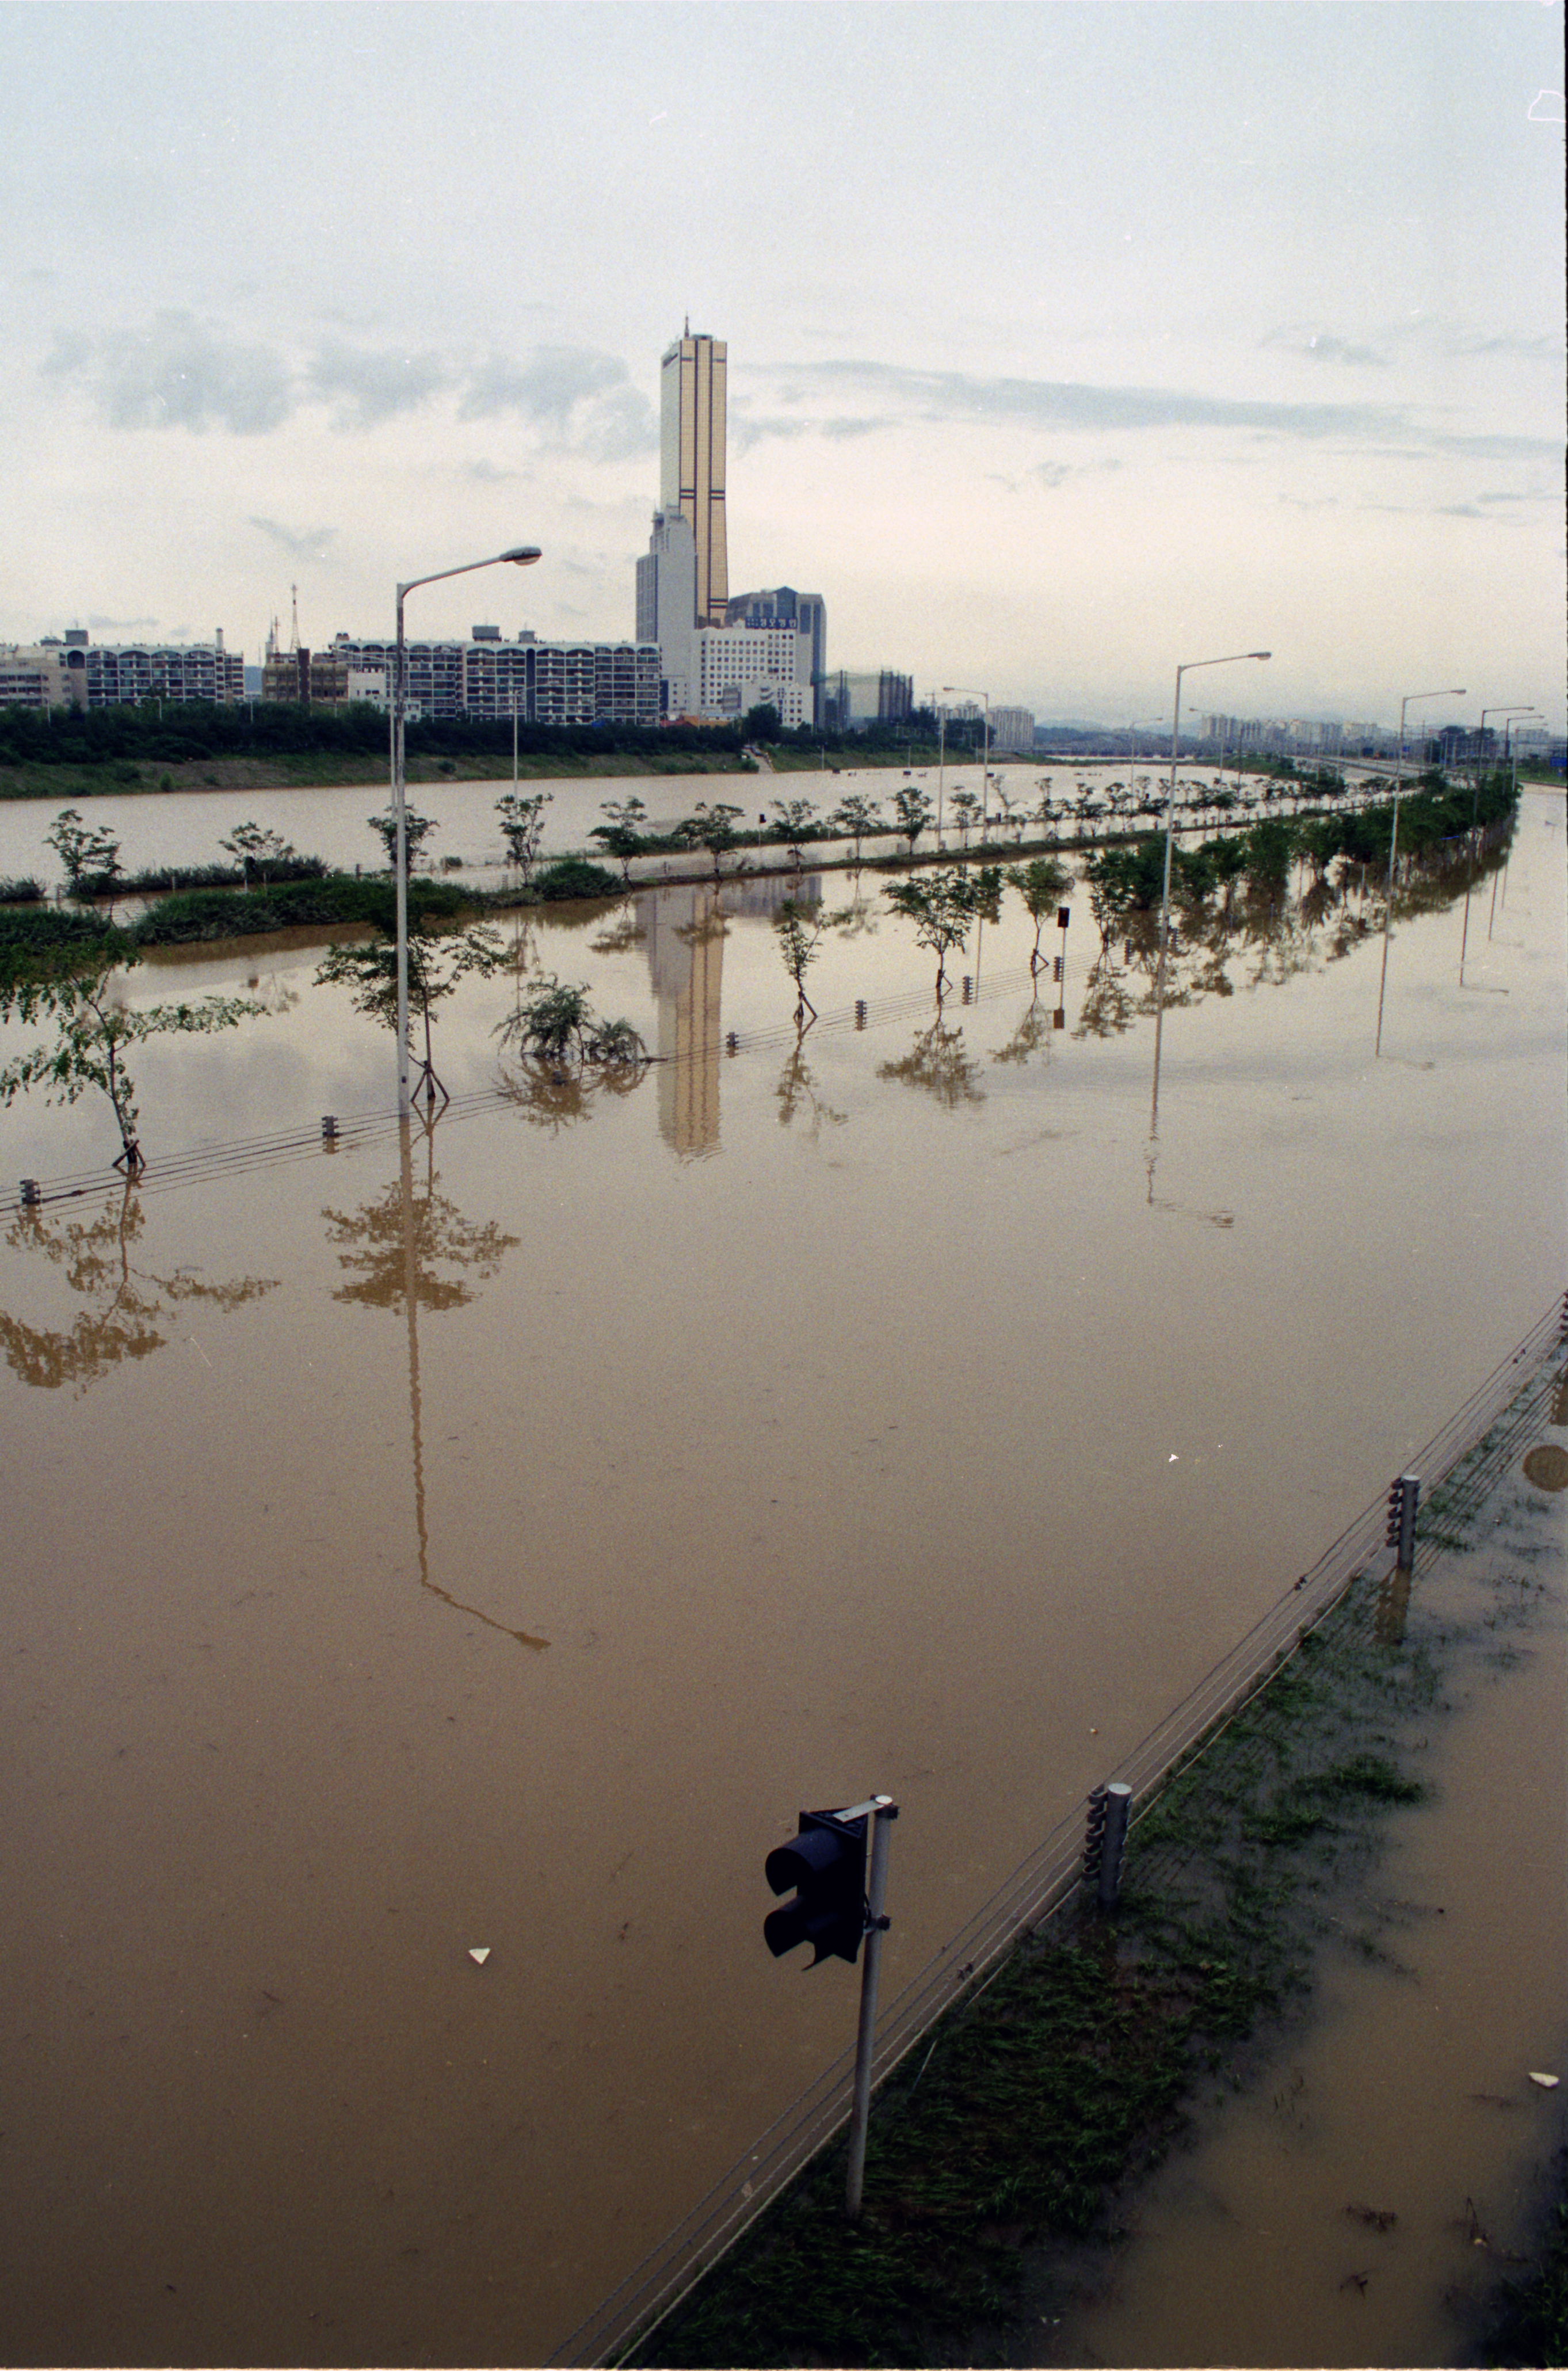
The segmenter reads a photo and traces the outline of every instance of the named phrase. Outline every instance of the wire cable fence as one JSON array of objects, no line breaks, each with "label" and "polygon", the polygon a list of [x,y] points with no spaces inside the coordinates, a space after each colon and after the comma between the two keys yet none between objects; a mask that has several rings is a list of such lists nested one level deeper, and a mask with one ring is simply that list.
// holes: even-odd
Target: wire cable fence
[{"label": "wire cable fence", "polygon": [[[777,2117],[747,2152],[548,2358],[559,2365],[614,2365],[674,2307],[848,2119],[855,2052],[847,2048]],[[1396,1553],[1385,1541],[1387,1501],[1381,1497],[1355,1519],[1299,1579],[1109,1774],[1134,1788],[1135,1823],[1151,1810],[1158,1791],[1198,1759],[1357,1582],[1386,1579]],[[878,2021],[872,2080],[881,2085],[948,2009],[976,1995],[999,1972],[1013,1946],[1066,1905],[1081,1882],[1085,1839],[1085,1807],[1075,1802],[999,1888],[886,2006]],[[1463,1519],[1498,1478],[1561,1380],[1553,1361],[1568,1340],[1568,1294],[1564,1292],[1410,1463],[1427,1493],[1425,1513],[1442,1525]],[[1429,1570],[1443,1543],[1418,1539],[1415,1569]]]}]

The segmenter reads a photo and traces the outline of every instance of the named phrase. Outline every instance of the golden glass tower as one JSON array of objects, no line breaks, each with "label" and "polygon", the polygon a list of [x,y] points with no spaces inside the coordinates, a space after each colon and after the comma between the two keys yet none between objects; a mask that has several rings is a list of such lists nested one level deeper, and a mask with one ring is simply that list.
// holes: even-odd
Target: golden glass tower
[{"label": "golden glass tower", "polygon": [[727,343],[687,330],[663,357],[661,416],[661,509],[666,517],[678,512],[691,523],[696,545],[696,625],[723,627],[727,621],[728,586],[725,498]]}]

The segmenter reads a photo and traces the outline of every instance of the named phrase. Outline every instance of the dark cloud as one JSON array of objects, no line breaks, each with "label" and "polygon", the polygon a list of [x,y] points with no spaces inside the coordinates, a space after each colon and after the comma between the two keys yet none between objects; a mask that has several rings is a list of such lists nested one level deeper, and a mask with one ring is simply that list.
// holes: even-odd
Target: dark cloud
[{"label": "dark cloud", "polygon": [[274,541],[294,560],[320,561],[328,558],[328,549],[338,532],[329,526],[297,534],[269,517],[252,515],[249,523]]},{"label": "dark cloud", "polygon": [[126,429],[181,427],[199,433],[215,427],[244,435],[264,434],[281,425],[294,407],[293,376],[283,358],[271,348],[240,341],[185,312],[160,312],[145,330],[62,335],[43,366],[46,375],[82,385],[108,425]]},{"label": "dark cloud", "polygon": [[156,630],[159,621],[156,617],[117,618],[97,613],[89,613],[86,622],[90,630],[100,632],[134,632]]}]

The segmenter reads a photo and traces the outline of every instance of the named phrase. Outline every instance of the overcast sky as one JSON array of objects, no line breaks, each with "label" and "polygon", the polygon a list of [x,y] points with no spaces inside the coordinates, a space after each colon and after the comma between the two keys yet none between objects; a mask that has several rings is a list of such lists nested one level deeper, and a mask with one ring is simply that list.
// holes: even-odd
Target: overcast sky
[{"label": "overcast sky", "polygon": [[96,639],[226,635],[252,658],[297,581],[302,640],[390,630],[393,582],[532,539],[544,561],[413,596],[420,630],[459,633],[476,620],[607,639],[633,630],[633,566],[656,494],[658,358],[684,320],[730,341],[732,588],[788,583],[825,595],[831,664],[897,668],[1060,715],[1158,716],[1177,662],[1268,644],[1274,662],[1197,677],[1187,700],[1251,713],[1396,717],[1401,694],[1463,684],[1470,694],[1431,718],[1529,700],[1562,729],[1561,10],[1539,0],[1051,0],[1030,6],[810,0],[493,0],[493,5],[166,6],[53,0],[0,10],[0,156],[10,331],[0,357],[6,464],[0,638],[88,626]]}]

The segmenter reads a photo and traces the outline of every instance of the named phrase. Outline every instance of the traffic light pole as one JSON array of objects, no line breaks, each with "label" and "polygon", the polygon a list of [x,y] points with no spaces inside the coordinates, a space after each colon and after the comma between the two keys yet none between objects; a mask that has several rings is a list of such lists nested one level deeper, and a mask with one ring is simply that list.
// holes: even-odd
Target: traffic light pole
[{"label": "traffic light pole", "polygon": [[890,1923],[884,1914],[891,1825],[899,1809],[892,1798],[879,1797],[862,1808],[872,1812],[867,1891],[867,1922],[846,2194],[846,2210],[848,2220],[858,2221],[861,2207],[882,1936]]}]

